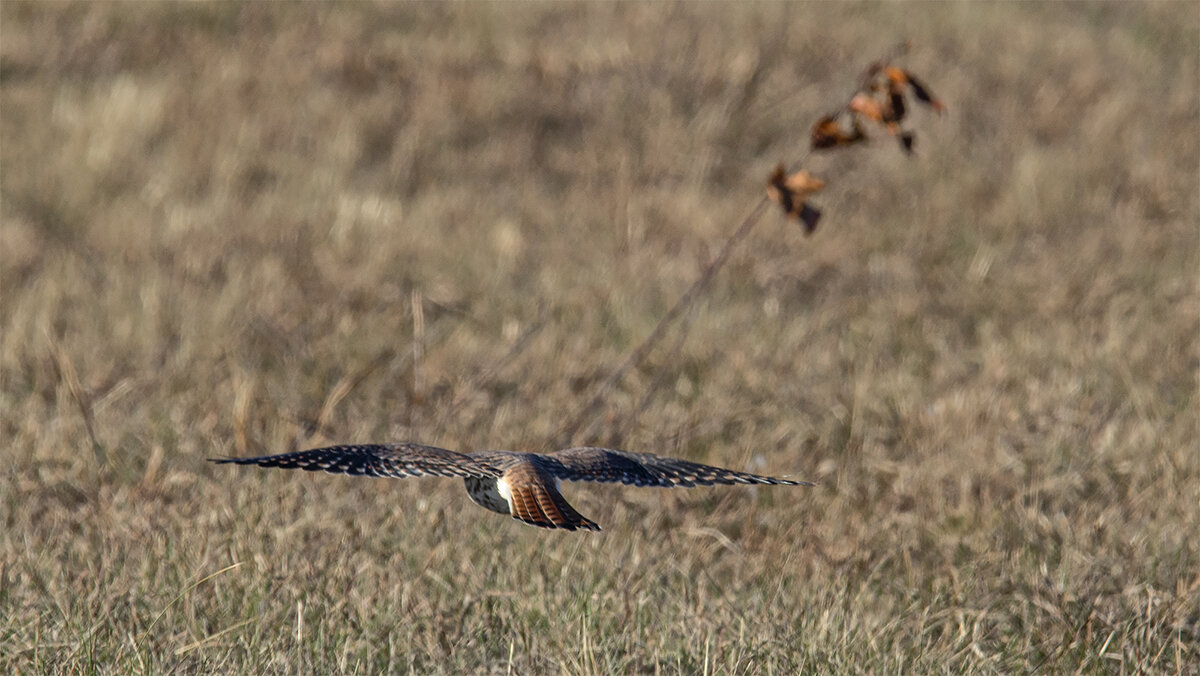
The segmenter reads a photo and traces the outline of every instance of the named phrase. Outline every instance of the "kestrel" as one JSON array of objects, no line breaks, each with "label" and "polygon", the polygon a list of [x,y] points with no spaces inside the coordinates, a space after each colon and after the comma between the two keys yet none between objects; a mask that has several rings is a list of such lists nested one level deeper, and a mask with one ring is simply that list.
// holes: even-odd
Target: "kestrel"
[{"label": "kestrel", "polygon": [[337,446],[262,457],[211,459],[217,463],[230,463],[363,476],[400,478],[418,476],[463,477],[470,500],[487,509],[541,528],[600,531],[599,525],[576,512],[557,490],[561,481],[584,481],[658,487],[689,487],[719,484],[814,485],[808,482],[761,476],[672,458],[593,447],[573,448],[546,454],[499,451],[463,453],[412,443]]}]

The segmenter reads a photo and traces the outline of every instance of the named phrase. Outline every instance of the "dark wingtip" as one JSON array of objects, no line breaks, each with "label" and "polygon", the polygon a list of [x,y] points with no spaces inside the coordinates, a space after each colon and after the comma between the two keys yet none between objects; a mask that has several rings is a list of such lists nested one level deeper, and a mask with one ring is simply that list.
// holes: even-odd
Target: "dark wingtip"
[{"label": "dark wingtip", "polygon": [[811,487],[818,485],[812,482],[799,480],[790,479],[782,477],[768,477],[771,481],[763,483],[768,483],[768,485],[808,486]]}]

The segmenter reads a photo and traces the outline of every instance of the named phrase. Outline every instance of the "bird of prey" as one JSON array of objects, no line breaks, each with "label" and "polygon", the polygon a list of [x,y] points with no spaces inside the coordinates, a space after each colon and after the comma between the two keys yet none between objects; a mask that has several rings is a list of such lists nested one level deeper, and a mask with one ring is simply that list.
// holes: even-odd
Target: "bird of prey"
[{"label": "bird of prey", "polygon": [[345,445],[261,457],[211,459],[217,462],[364,476],[400,478],[420,476],[463,477],[470,499],[482,507],[541,528],[600,531],[600,527],[570,506],[558,490],[560,481],[584,481],[642,486],[675,487],[709,486],[716,484],[814,485],[808,482],[762,476],[660,456],[594,447],[573,448],[545,454],[493,450],[465,453],[412,443]]}]

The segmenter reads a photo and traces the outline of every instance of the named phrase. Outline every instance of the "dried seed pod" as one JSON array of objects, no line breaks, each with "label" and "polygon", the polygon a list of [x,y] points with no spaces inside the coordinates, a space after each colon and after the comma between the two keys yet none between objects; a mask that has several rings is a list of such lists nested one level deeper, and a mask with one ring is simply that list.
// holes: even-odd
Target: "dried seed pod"
[{"label": "dried seed pod", "polygon": [[855,144],[867,140],[867,136],[856,116],[851,116],[852,124],[851,132],[841,128],[836,115],[827,115],[819,120],[814,126],[811,135],[811,148],[816,149],[825,149]]},{"label": "dried seed pod", "polygon": [[931,93],[928,87],[909,71],[889,66],[884,71],[888,79],[890,91],[903,95],[904,86],[911,88],[916,98],[940,113],[945,112],[945,105]]},{"label": "dried seed pod", "polygon": [[821,215],[820,210],[806,203],[806,197],[823,189],[825,185],[824,181],[813,176],[805,170],[800,170],[788,176],[784,164],[779,164],[772,173],[768,181],[767,192],[769,198],[781,206],[787,215],[796,219],[803,224],[806,234],[811,234],[816,228]]},{"label": "dried seed pod", "polygon": [[[887,101],[881,102],[869,94],[865,93],[859,93],[853,97],[848,107],[849,111],[883,125],[889,134],[899,139],[903,149],[907,152],[912,152],[915,135],[911,132],[902,131],[898,123],[904,114],[903,97],[889,95]],[[897,110],[896,99],[899,98],[899,110]]]},{"label": "dried seed pod", "polygon": [[873,121],[881,124],[885,123],[883,106],[869,94],[865,93],[859,93],[853,97],[847,107],[847,110],[865,117]]}]

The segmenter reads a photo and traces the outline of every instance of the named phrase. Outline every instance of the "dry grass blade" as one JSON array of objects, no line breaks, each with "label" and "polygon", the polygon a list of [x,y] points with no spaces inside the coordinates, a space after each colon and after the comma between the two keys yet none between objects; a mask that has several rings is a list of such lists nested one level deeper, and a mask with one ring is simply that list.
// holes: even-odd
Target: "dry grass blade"
[{"label": "dry grass blade", "polygon": [[[398,359],[397,368],[412,367],[414,345],[410,342],[409,349],[398,355],[395,349],[391,347],[384,348],[373,358],[355,370],[340,377],[328,391],[315,415],[310,413],[289,415],[287,419],[296,426],[297,430],[284,445],[288,450],[296,450],[303,439],[310,440],[323,436],[339,405],[377,371],[392,361]],[[424,337],[422,350],[427,349],[430,344],[440,344],[452,330],[448,322],[438,322]]]},{"label": "dry grass blade", "polygon": [[425,324],[422,294],[419,290],[413,289],[411,296],[412,315],[413,319],[412,358],[412,397],[414,401],[423,401],[424,393],[423,362],[424,358]]},{"label": "dry grass blade", "polygon": [[226,635],[253,623],[256,620],[252,618],[234,624],[219,631],[194,642],[178,648],[173,653],[177,658],[193,651],[211,644]]},{"label": "dry grass blade", "polygon": [[244,562],[235,562],[203,577],[190,584],[177,594],[154,618],[144,632],[149,633],[154,627],[167,613],[167,612],[188,594],[201,585],[225,573],[237,569],[246,563]]},{"label": "dry grass blade", "polygon": [[251,447],[257,450],[258,446],[250,437],[249,428],[250,409],[254,398],[254,387],[247,377],[240,375],[234,379],[234,389],[235,393],[233,409],[234,421],[234,434],[235,446],[240,457],[250,454]]},{"label": "dry grass blade", "polygon": [[[606,443],[621,445],[621,439],[636,425],[638,421],[649,409],[655,398],[667,380],[674,372],[666,368],[659,368],[640,399],[637,405],[628,416],[619,430],[617,439],[609,439]],[[695,317],[695,307],[691,312],[685,313],[680,322],[674,341],[666,352],[665,361],[678,361],[683,346],[686,341],[692,322]]]},{"label": "dry grass blade", "polygon": [[456,395],[445,409],[443,417],[447,419],[453,419],[461,409],[471,393],[490,383],[494,382],[499,373],[528,349],[532,344],[533,340],[543,329],[547,324],[548,316],[543,307],[539,317],[520,333],[503,356],[494,363],[472,373],[458,390]]},{"label": "dry grass blade", "polygon": [[67,384],[70,394],[83,420],[86,432],[91,442],[92,451],[98,468],[103,469],[107,464],[107,454],[105,448],[96,435],[93,411],[90,398],[85,392],[80,382],[71,357],[63,351],[60,344],[50,333],[46,331],[45,335],[56,370],[60,379]]},{"label": "dry grass blade", "polygon": [[[328,392],[316,418],[309,436],[318,436],[323,434],[339,404],[372,374],[395,357],[395,350],[388,348],[354,372],[341,377]],[[413,351],[414,359],[416,358],[417,343],[414,339]]]},{"label": "dry grass blade", "polygon": [[662,338],[670,324],[700,296],[727,261],[738,244],[747,237],[757,223],[768,201],[764,196],[751,210],[694,283],[662,317],[651,332],[608,376],[596,389],[595,393],[579,411],[561,430],[555,437],[555,445],[562,447],[587,439],[596,412],[609,392],[629,369],[639,365]]}]

